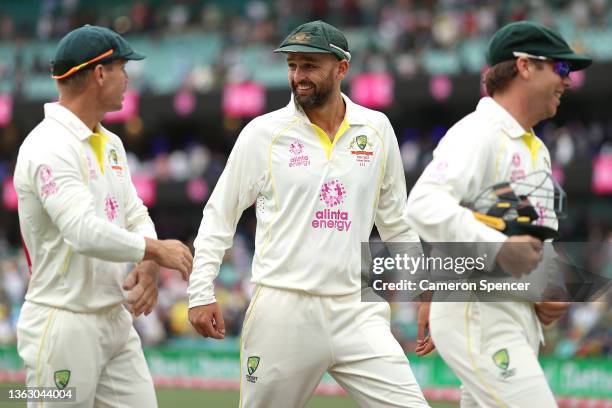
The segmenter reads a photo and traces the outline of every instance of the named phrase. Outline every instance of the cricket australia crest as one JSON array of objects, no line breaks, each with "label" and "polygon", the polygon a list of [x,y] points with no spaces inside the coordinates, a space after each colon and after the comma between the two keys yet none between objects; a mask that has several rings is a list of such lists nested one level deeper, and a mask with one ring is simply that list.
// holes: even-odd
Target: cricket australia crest
[{"label": "cricket australia crest", "polygon": [[251,382],[252,383],[256,383],[258,378],[258,377],[252,375],[256,372],[260,361],[260,357],[256,356],[250,356],[247,360],[247,370],[248,374],[246,376],[247,381]]},{"label": "cricket australia crest", "polygon": [[373,143],[369,140],[368,136],[363,134],[357,136],[353,139],[349,145],[349,151],[355,158],[360,167],[364,167],[368,163],[370,163],[372,158],[374,155],[373,147]]},{"label": "cricket australia crest", "polygon": [[54,381],[58,389],[62,390],[68,385],[70,378],[71,373],[70,370],[59,370],[54,372]]},{"label": "cricket australia crest", "polygon": [[502,370],[501,377],[505,379],[515,375],[516,371],[516,368],[508,369],[510,364],[510,357],[507,349],[504,348],[497,351],[492,355],[493,362],[498,368]]}]

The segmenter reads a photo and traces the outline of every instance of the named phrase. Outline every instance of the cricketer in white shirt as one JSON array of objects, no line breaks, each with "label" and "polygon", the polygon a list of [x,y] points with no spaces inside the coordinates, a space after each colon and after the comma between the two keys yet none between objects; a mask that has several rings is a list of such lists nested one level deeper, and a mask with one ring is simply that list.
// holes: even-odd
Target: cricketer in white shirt
[{"label": "cricketer in white shirt", "polygon": [[17,328],[18,352],[26,364],[27,386],[73,388],[75,397],[71,406],[90,407],[96,402],[116,405],[118,397],[125,406],[157,406],[153,384],[131,316],[123,305],[128,297],[122,286],[127,274],[126,262],[140,262],[145,254],[145,237],[156,238],[155,228],[132,183],[123,144],[117,136],[99,125],[96,134],[105,141],[102,157],[98,158],[89,141],[95,135],[77,116],[57,103],[45,104],[45,119],[27,136],[20,149],[14,176],[14,182],[19,201],[18,212],[23,239],[31,258],[32,272]]},{"label": "cricketer in white shirt", "polygon": [[243,326],[241,350],[241,403],[245,406],[303,406],[326,370],[363,406],[427,406],[401,348],[390,332],[388,303],[361,303],[361,242],[368,242],[374,223],[384,241],[419,242],[418,236],[410,229],[404,215],[407,195],[404,172],[396,137],[387,116],[357,105],[343,95],[347,112],[333,141],[313,123],[293,99],[286,107],[254,119],[243,129],[236,142],[225,169],[204,209],[202,222],[195,243],[194,267],[188,291],[190,308],[215,302],[213,281],[217,275],[225,251],[230,248],[238,220],[245,209],[255,203],[257,222],[255,251],[252,268],[252,281],[257,287]]}]

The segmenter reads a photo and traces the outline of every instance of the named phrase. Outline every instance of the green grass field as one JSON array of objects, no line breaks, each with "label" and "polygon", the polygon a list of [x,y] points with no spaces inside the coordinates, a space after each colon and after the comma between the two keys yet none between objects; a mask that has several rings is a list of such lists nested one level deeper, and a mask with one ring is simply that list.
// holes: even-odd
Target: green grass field
[{"label": "green grass field", "polygon": [[[159,408],[231,408],[238,407],[239,394],[235,391],[218,391],[186,389],[166,388],[159,388],[157,392]],[[314,396],[306,407],[309,408],[358,408],[358,405],[347,397],[335,396]],[[25,403],[21,402],[6,402],[4,395],[0,400],[0,408],[12,408],[25,407]],[[457,404],[437,402],[430,402],[431,408],[457,408]],[[1,383],[0,387],[4,389],[11,387],[11,384]],[[23,387],[23,384],[12,384],[16,387]]]},{"label": "green grass field", "polygon": [[[209,407],[213,408],[238,407],[238,402],[239,396],[238,392],[230,391],[186,390],[188,389],[158,389],[158,402],[160,408],[182,408]],[[358,408],[358,405],[347,397],[333,396],[314,396],[306,406],[308,408]],[[457,408],[458,404],[440,402],[436,403],[429,402],[432,408]]]}]

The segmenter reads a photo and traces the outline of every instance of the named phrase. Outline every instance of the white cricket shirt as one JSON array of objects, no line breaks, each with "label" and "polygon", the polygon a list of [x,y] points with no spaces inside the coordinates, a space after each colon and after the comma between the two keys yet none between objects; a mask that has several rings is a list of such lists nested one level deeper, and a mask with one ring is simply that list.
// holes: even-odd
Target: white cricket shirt
[{"label": "white cricket shirt", "polygon": [[[470,210],[460,204],[473,202],[482,190],[500,182],[519,180],[524,176],[537,170],[551,171],[549,152],[541,140],[536,137],[532,130],[526,131],[506,110],[490,97],[484,97],[479,101],[476,110],[457,122],[442,139],[434,152],[433,159],[410,192],[406,215],[409,222],[424,240],[430,242],[471,242],[482,243],[482,255],[487,255],[487,270],[493,266],[501,244],[507,239],[506,235],[478,221]],[[538,222],[553,229],[557,229],[557,221],[553,210],[552,198],[536,194],[529,199],[541,217]],[[523,276],[521,280],[532,282],[532,293],[542,290],[550,277],[546,272],[538,273],[534,271],[529,275]],[[509,276],[494,279],[500,281],[516,282],[515,278]],[[541,262],[539,268],[553,265],[549,262]]]},{"label": "white cricket shirt", "polygon": [[[508,237],[476,220],[470,210],[459,204],[473,202],[482,190],[500,182],[516,180],[537,170],[551,171],[549,152],[541,140],[534,136],[528,138],[527,133],[533,134],[533,130],[527,131],[502,107],[490,97],[483,97],[478,104],[476,110],[455,124],[442,139],[435,149],[432,162],[428,165],[410,193],[407,210],[407,216],[411,224],[426,241],[435,242],[503,242]],[[531,197],[532,204],[538,208],[553,209],[551,202],[538,202],[538,197]],[[548,221],[550,227],[556,229],[557,222]],[[553,220],[555,214],[545,214],[547,219]]]},{"label": "white cricket shirt", "polygon": [[225,252],[231,245],[237,223],[244,209],[256,203],[257,221],[255,251],[252,268],[252,282],[273,287],[298,290],[317,295],[342,295],[359,292],[360,288],[360,242],[368,242],[374,223],[384,241],[419,241],[403,215],[407,198],[404,173],[396,136],[385,114],[356,105],[343,95],[346,106],[345,120],[333,142],[326,136],[316,131],[306,115],[292,100],[286,107],[254,119],[243,129],[236,142],[225,169],[204,209],[202,222],[195,243],[194,266],[188,291],[190,308],[215,302],[213,283]]},{"label": "white cricket shirt", "polygon": [[126,267],[124,262],[139,262],[144,256],[145,243],[143,236],[156,238],[154,226],[131,181],[123,144],[117,136],[99,125],[97,131],[108,139],[100,163],[89,142],[93,132],[70,111],[56,103],[45,104],[45,118],[26,138],[20,148],[14,176],[14,182],[18,197],[20,226],[25,244],[31,256],[32,274],[25,300],[44,305],[66,309],[76,312],[96,312],[121,303],[126,299],[121,287],[125,277]]}]

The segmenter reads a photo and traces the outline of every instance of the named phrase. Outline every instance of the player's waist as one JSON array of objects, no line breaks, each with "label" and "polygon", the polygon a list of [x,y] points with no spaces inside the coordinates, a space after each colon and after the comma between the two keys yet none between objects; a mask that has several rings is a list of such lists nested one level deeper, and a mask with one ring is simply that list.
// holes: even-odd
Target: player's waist
[{"label": "player's waist", "polygon": [[47,294],[32,292],[28,291],[25,297],[26,303],[31,303],[35,305],[65,310],[75,313],[100,314],[106,314],[123,307],[126,298],[122,295],[112,296],[114,295],[108,295],[101,299],[94,292],[86,296],[78,296],[68,293],[62,293],[58,290],[57,294]]},{"label": "player's waist", "polygon": [[361,290],[360,281],[352,282],[335,282],[331,281],[325,282],[301,282],[297,280],[285,279],[279,278],[273,275],[261,276],[254,274],[251,282],[257,285],[278,289],[301,293],[313,296],[329,297],[332,296],[347,296],[359,294]]}]

